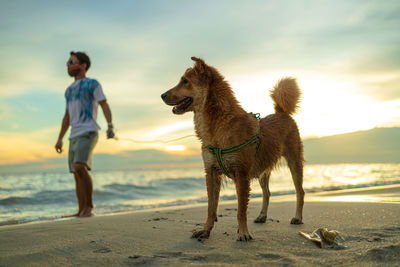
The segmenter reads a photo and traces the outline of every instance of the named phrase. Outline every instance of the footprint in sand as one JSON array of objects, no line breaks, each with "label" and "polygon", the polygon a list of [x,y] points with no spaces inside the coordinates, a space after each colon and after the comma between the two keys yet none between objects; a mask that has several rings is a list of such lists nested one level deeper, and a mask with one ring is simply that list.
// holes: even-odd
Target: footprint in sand
[{"label": "footprint in sand", "polygon": [[168,220],[168,218],[162,217],[157,217],[155,218],[147,220],[150,221],[159,221]]},{"label": "footprint in sand", "polygon": [[365,259],[375,261],[380,263],[381,265],[383,262],[388,263],[394,263],[399,262],[400,254],[400,242],[399,244],[387,246],[386,247],[370,249],[365,255],[364,257]]},{"label": "footprint in sand", "polygon": [[146,266],[150,265],[154,265],[154,263],[155,259],[151,257],[136,255],[132,255],[134,256],[129,256],[127,262],[126,260],[126,264],[130,266],[130,265],[134,264],[134,266],[141,265],[146,265]]},{"label": "footprint in sand", "polygon": [[94,240],[90,241],[90,244],[95,245],[93,246],[97,247],[94,251],[93,249],[93,253],[108,253],[112,251],[111,249],[105,246],[104,246],[97,244],[96,245],[96,241],[92,241]]},{"label": "footprint in sand", "polygon": [[181,252],[161,252],[159,253],[154,255],[154,257],[163,258],[167,258],[172,257],[174,258],[182,256],[184,254]]},{"label": "footprint in sand", "polygon": [[102,248],[100,248],[93,251],[95,253],[108,253],[112,251],[112,250],[106,247]]},{"label": "footprint in sand", "polygon": [[259,254],[258,256],[264,259],[266,259],[270,261],[278,262],[280,264],[294,264],[295,262],[289,258],[278,254],[267,253],[265,254]]}]

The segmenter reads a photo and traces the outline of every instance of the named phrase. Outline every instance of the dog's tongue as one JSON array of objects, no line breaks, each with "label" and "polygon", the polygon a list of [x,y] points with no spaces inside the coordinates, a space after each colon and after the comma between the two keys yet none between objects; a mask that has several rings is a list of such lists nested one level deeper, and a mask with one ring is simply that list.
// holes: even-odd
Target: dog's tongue
[{"label": "dog's tongue", "polygon": [[185,101],[183,101],[173,107],[173,111],[174,113],[178,111],[180,108],[181,107],[187,102]]},{"label": "dog's tongue", "polygon": [[176,114],[181,114],[183,112],[182,107],[183,107],[188,104],[188,103],[190,100],[190,98],[186,98],[179,103],[173,107],[172,112]]},{"label": "dog's tongue", "polygon": [[173,107],[172,111],[175,115],[176,114],[179,112],[179,109],[181,105],[182,104],[178,105],[177,105]]}]

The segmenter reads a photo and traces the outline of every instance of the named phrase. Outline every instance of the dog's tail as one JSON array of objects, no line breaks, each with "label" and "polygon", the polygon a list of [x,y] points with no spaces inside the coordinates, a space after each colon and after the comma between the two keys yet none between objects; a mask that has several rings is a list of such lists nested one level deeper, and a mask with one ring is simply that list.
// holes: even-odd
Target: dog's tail
[{"label": "dog's tail", "polygon": [[279,80],[278,82],[270,92],[270,95],[275,105],[275,111],[276,113],[280,112],[284,112],[290,115],[296,113],[297,109],[299,108],[298,104],[300,99],[301,93],[300,89],[295,78],[290,77],[286,77]]}]

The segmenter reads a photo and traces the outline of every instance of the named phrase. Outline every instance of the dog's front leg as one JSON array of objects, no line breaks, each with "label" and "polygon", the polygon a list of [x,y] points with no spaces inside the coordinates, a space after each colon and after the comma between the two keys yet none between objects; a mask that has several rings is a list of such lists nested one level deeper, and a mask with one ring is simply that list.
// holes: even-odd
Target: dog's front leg
[{"label": "dog's front leg", "polygon": [[214,170],[206,170],[206,180],[208,199],[208,213],[206,222],[204,226],[203,230],[197,231],[193,233],[192,238],[208,238],[213,227],[216,220],[217,222],[217,211],[220,191],[221,185],[221,176]]},{"label": "dog's front leg", "polygon": [[271,195],[269,188],[269,186],[270,172],[266,172],[262,174],[262,175],[259,179],[259,183],[262,189],[263,195],[262,209],[261,210],[259,216],[253,221],[256,223],[265,223],[267,218],[267,213],[269,204],[269,200]]},{"label": "dog's front leg", "polygon": [[237,215],[238,223],[238,241],[248,241],[253,239],[248,230],[247,223],[247,211],[249,199],[250,191],[250,182],[247,176],[240,175],[235,177],[235,182],[238,200],[238,211]]}]

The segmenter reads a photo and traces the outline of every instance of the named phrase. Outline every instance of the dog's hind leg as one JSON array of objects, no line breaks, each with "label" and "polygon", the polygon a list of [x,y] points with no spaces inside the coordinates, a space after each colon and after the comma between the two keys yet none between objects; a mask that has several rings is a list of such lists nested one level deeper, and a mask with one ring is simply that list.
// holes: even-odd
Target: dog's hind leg
[{"label": "dog's hind leg", "polygon": [[267,212],[269,204],[269,200],[271,195],[269,188],[269,186],[270,172],[264,172],[258,180],[263,192],[263,198],[262,207],[259,216],[253,221],[256,223],[265,223],[267,218]]},{"label": "dog's hind leg", "polygon": [[302,214],[304,203],[304,197],[305,193],[303,189],[303,162],[302,157],[298,157],[294,158],[289,156],[287,157],[286,157],[291,173],[295,188],[296,192],[297,203],[296,204],[296,212],[295,217],[291,219],[291,224],[302,224]]},{"label": "dog's hind leg", "polygon": [[201,239],[204,238],[208,238],[213,227],[216,220],[217,222],[217,211],[220,191],[221,185],[221,177],[216,170],[206,170],[206,180],[208,199],[208,213],[206,222],[204,226],[203,230],[196,231],[192,234],[192,238],[197,238]]},{"label": "dog's hind leg", "polygon": [[247,223],[247,211],[250,193],[250,181],[248,177],[236,175],[234,180],[235,180],[236,189],[237,193],[238,201],[238,210],[237,214],[238,224],[238,241],[248,241],[253,239],[248,230]]}]

